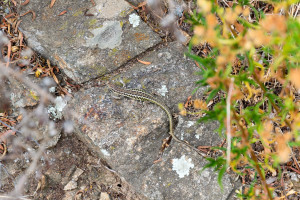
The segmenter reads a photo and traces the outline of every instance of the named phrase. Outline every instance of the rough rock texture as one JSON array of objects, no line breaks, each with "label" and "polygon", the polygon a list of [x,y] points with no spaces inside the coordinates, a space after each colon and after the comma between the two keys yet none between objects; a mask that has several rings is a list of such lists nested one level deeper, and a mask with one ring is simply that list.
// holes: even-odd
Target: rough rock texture
[{"label": "rough rock texture", "polygon": [[[24,190],[26,195],[30,195],[30,199],[72,200],[77,199],[92,200],[99,199],[103,194],[108,193],[111,200],[115,199],[128,200],[132,199],[137,200],[142,200],[147,199],[143,196],[137,195],[128,183],[112,170],[108,170],[99,160],[97,156],[91,154],[87,146],[72,135],[67,136],[63,135],[59,142],[54,148],[46,150],[41,158],[37,168],[29,177],[26,181]],[[3,191],[13,191],[19,179],[24,173],[31,163],[31,158],[28,152],[15,152],[14,159],[5,159],[0,162],[0,199],[20,199],[18,198],[4,198]],[[72,189],[70,190],[63,190],[65,189]],[[12,155],[10,151],[10,156]]]},{"label": "rough rock texture", "polygon": [[[199,155],[181,144],[173,142],[163,155],[161,163],[153,164],[158,157],[159,150],[163,139],[169,136],[168,121],[164,111],[154,104],[140,102],[125,98],[121,100],[114,99],[106,87],[91,87],[80,90],[69,103],[64,116],[68,117],[68,108],[74,108],[78,115],[76,119],[72,118],[76,123],[76,134],[97,152],[115,170],[139,191],[150,199],[225,199],[231,188],[228,176],[224,177],[224,193],[222,193],[216,180],[216,174],[210,170],[206,170],[200,174],[201,167],[207,163]],[[194,83],[199,77],[193,74],[197,69],[191,60],[183,58],[183,53],[187,49],[174,42],[165,47],[146,54],[141,60],[151,62],[150,66],[139,63],[129,66],[129,70],[113,78],[117,84],[117,78],[127,82],[127,88],[142,88],[153,93],[159,94],[166,104],[175,112],[178,103],[183,102],[185,97],[189,96],[194,88]],[[179,118],[178,125],[175,130],[175,134],[180,138],[189,141],[194,147],[205,145],[216,145],[222,142],[214,131],[218,126],[215,124],[205,125]],[[201,88],[195,96],[199,97],[202,93]]]},{"label": "rough rock texture", "polygon": [[[59,107],[64,109],[63,114],[65,119],[71,119],[74,123],[75,133],[83,142],[82,146],[92,148],[112,170],[108,170],[103,175],[99,172],[97,163],[85,152],[78,152],[80,157],[73,153],[78,147],[78,143],[71,141],[61,144],[60,148],[69,147],[65,150],[59,150],[56,160],[48,160],[53,169],[44,169],[43,173],[51,185],[59,185],[59,194],[53,193],[50,188],[47,193],[40,193],[40,198],[57,199],[71,199],[80,195],[81,198],[88,199],[107,198],[106,194],[113,194],[108,185],[117,185],[112,181],[108,179],[104,188],[101,181],[109,176],[109,172],[113,172],[115,176],[120,175],[122,181],[117,186],[121,190],[115,194],[122,194],[132,186],[139,194],[129,192],[124,199],[211,199],[225,199],[232,188],[229,177],[225,175],[223,180],[224,188],[222,193],[217,181],[217,174],[210,169],[200,172],[206,161],[195,152],[183,145],[172,141],[162,156],[160,162],[155,162],[159,157],[159,151],[163,140],[169,136],[169,129],[167,116],[161,108],[153,104],[124,98],[120,100],[115,99],[104,84],[108,80],[96,79],[107,73],[123,67],[117,76],[113,77],[113,81],[118,85],[121,79],[128,88],[138,88],[159,95],[173,113],[178,114],[177,104],[185,101],[195,88],[194,82],[201,78],[193,74],[198,70],[193,61],[186,59],[182,53],[188,50],[175,42],[165,45],[157,45],[162,41],[140,18],[134,11],[127,2],[114,0],[94,0],[97,5],[93,6],[91,0],[73,0],[56,1],[53,7],[49,7],[50,1],[31,0],[29,4],[22,7],[22,13],[32,9],[36,14],[36,19],[31,22],[31,15],[25,15],[20,26],[30,46],[37,51],[54,62],[58,63],[61,70],[76,82],[83,83],[82,87],[67,104]],[[205,124],[197,124],[194,119],[180,117],[176,117],[175,133],[179,138],[187,141],[195,147],[220,145],[221,140],[215,130],[219,126],[215,123]],[[148,65],[137,62],[127,62],[137,56],[142,61],[152,63]],[[199,99],[205,88],[200,88],[195,95]],[[56,149],[47,151],[49,158]],[[78,191],[89,191],[82,194]],[[27,192],[34,191],[31,187]],[[141,52],[146,52],[142,57]],[[126,186],[121,187],[121,183]],[[8,174],[5,179],[9,178]]]},{"label": "rough rock texture", "polygon": [[[19,81],[18,81],[13,77],[9,77],[9,81],[6,86],[10,92],[10,103],[11,101],[13,107],[19,109],[17,108],[21,108],[38,105],[39,99],[37,92],[29,87],[23,83]],[[38,79],[33,76],[24,76],[24,78],[29,79],[36,84],[40,85],[39,84],[41,79]]]},{"label": "rough rock texture", "polygon": [[[112,71],[149,48],[158,44],[161,40],[140,18],[134,11],[128,3],[122,0],[95,0],[96,6],[92,6],[92,1],[88,0],[82,0],[74,1],[70,0],[60,1],[56,1],[53,7],[49,9],[50,1],[31,0],[30,3],[22,8],[23,13],[32,9],[36,14],[36,18],[33,22],[29,14],[24,16],[20,27],[26,38],[30,47],[53,61],[58,63],[61,69],[71,78],[76,81],[81,83],[95,78]],[[58,15],[65,11],[67,12],[62,15]]]},{"label": "rough rock texture", "polygon": [[[57,128],[56,125],[53,121],[49,121],[46,115],[41,115],[41,112],[35,111],[34,113],[31,108],[38,105],[41,98],[37,90],[33,89],[21,81],[16,80],[16,78],[12,76],[7,78],[6,85],[7,94],[10,94],[8,102],[10,102],[14,111],[14,115],[22,117],[22,125],[19,130],[20,131],[19,136],[20,137],[33,139],[35,142],[39,143],[43,141],[43,140],[47,140],[47,144],[46,147],[49,148],[55,146],[58,141],[60,137],[61,129],[60,124]],[[32,75],[23,76],[23,81],[27,81],[37,85],[43,90],[47,91],[48,87],[45,86],[45,83],[50,81],[49,78],[39,79]],[[56,126],[57,130],[54,128]],[[10,146],[8,149],[10,150]]]}]

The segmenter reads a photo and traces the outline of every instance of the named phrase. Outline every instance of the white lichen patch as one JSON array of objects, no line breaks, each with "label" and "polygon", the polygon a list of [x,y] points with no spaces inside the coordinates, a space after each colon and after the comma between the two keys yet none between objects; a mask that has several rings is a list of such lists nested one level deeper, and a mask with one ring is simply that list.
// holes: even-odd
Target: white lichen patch
[{"label": "white lichen patch", "polygon": [[86,46],[89,47],[97,47],[101,49],[105,49],[108,48],[113,49],[119,46],[122,42],[122,35],[123,33],[122,28],[119,21],[105,21],[102,27],[91,30],[93,37],[87,39],[86,42]]},{"label": "white lichen patch", "polygon": [[137,27],[138,26],[140,22],[140,18],[137,14],[133,13],[134,14],[129,15],[129,19],[130,25],[131,23],[133,27]]},{"label": "white lichen patch", "polygon": [[103,155],[108,157],[109,155],[110,157],[110,153],[105,149],[101,149],[101,151]]},{"label": "white lichen patch", "polygon": [[194,168],[194,164],[192,163],[192,159],[190,158],[186,158],[184,154],[180,159],[173,159],[173,164],[172,169],[178,174],[179,178],[183,178],[185,175],[189,175],[189,173],[190,169]]},{"label": "white lichen patch", "polygon": [[167,85],[162,85],[162,86],[158,91],[158,92],[161,96],[165,96],[168,91],[167,87],[165,86]]},{"label": "white lichen patch", "polygon": [[48,113],[56,119],[61,119],[62,117],[62,112],[64,108],[67,104],[65,100],[61,97],[60,96],[55,99],[55,105],[48,108]]},{"label": "white lichen patch", "polygon": [[186,127],[190,127],[194,125],[195,123],[195,121],[187,121],[186,126]]},{"label": "white lichen patch", "polygon": [[56,87],[50,87],[49,90],[50,93],[54,93],[56,89]]}]

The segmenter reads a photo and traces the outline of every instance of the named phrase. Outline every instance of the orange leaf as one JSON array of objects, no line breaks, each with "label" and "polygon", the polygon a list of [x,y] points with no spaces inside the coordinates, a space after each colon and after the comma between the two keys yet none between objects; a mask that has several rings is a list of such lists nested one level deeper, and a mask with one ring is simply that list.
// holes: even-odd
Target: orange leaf
[{"label": "orange leaf", "polygon": [[137,59],[137,61],[145,65],[150,65],[151,63],[152,62],[144,61]]},{"label": "orange leaf", "polygon": [[11,50],[12,46],[10,40],[8,44],[7,56],[8,60],[7,61],[6,67],[10,66],[9,65],[10,60]]},{"label": "orange leaf", "polygon": [[31,0],[26,0],[22,3],[20,4],[23,6],[27,5],[30,1]]},{"label": "orange leaf", "polygon": [[53,73],[52,72],[52,76],[54,80],[58,85],[59,83],[59,82],[55,74]]},{"label": "orange leaf", "polygon": [[191,99],[191,96],[189,96],[184,106],[186,108],[187,108],[189,103]]},{"label": "orange leaf", "polygon": [[19,122],[22,120],[23,116],[21,115],[19,115],[16,120]]},{"label": "orange leaf", "polygon": [[51,8],[52,8],[56,0],[51,0],[50,7]]},{"label": "orange leaf", "polygon": [[94,0],[91,0],[91,1],[94,7],[95,6],[97,5],[95,3]]},{"label": "orange leaf", "polygon": [[15,1],[16,0],[11,0],[13,3],[15,7],[17,4]]},{"label": "orange leaf", "polygon": [[294,84],[297,89],[300,89],[300,78],[299,80],[300,74],[300,69],[291,69],[289,76],[290,81]]},{"label": "orange leaf", "polygon": [[289,133],[287,133],[283,135],[278,135],[276,138],[277,145],[276,146],[276,152],[279,158],[280,163],[285,163],[289,160],[291,152],[291,148],[289,147],[287,143],[289,142],[292,137],[293,136]]},{"label": "orange leaf", "polygon": [[61,12],[58,16],[64,15],[64,14],[68,12],[65,10]]},{"label": "orange leaf", "polygon": [[19,24],[20,24],[22,20],[19,20],[16,24],[16,26],[14,32],[15,33],[17,33]]},{"label": "orange leaf", "polygon": [[197,109],[207,110],[207,106],[206,102],[198,99],[197,98],[194,102],[194,108]]},{"label": "orange leaf", "polygon": [[32,13],[32,21],[34,21],[36,17],[36,15],[34,11],[30,10],[31,11],[28,11],[25,13],[19,16],[22,16],[20,17],[24,16],[29,13]]},{"label": "orange leaf", "polygon": [[1,151],[4,150],[4,145],[3,147],[1,143],[0,145],[0,149]]},{"label": "orange leaf", "polygon": [[20,47],[23,46],[23,40],[24,38],[22,33],[20,31],[19,34]]}]

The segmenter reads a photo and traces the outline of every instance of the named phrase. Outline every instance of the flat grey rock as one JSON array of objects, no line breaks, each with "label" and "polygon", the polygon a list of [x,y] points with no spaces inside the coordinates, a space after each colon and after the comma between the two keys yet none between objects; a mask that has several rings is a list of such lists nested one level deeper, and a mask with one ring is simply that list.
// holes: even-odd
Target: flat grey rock
[{"label": "flat grey rock", "polygon": [[[76,133],[82,140],[95,151],[115,170],[131,184],[137,191],[151,199],[225,199],[232,187],[228,176],[224,176],[224,192],[222,193],[217,182],[217,174],[211,170],[206,170],[202,173],[198,173],[207,162],[195,152],[181,144],[172,141],[170,145],[165,151],[161,162],[154,164],[157,159],[163,139],[169,137],[168,119],[163,110],[154,104],[144,102],[140,102],[126,98],[119,100],[113,98],[107,87],[91,87],[81,89],[68,104],[67,108],[64,113],[65,118],[69,118],[68,110],[73,108],[78,115],[74,118]],[[152,63],[148,65],[137,63],[130,65],[128,70],[113,78],[117,84],[117,78],[127,82],[127,88],[139,88],[159,95],[162,100],[166,103],[173,112],[177,113],[177,105],[190,95],[195,87],[194,82],[200,78],[193,73],[198,70],[193,61],[182,56],[186,48],[174,42],[166,46],[147,53],[140,59]],[[181,139],[186,140],[195,147],[205,145],[220,145],[221,140],[215,130],[218,126],[214,123],[208,124],[198,124],[194,121],[179,117],[178,123],[175,129],[175,134]],[[201,87],[195,95],[199,98],[205,89]],[[98,81],[100,86],[102,81]]]},{"label": "flat grey rock", "polygon": [[[39,101],[39,97],[37,91],[34,90],[29,87],[22,82],[17,80],[13,77],[9,77],[9,81],[6,86],[10,92],[10,102],[12,103],[13,107],[17,109],[20,108],[35,106],[37,105]],[[24,76],[25,79],[29,79],[36,84],[40,85],[41,79],[36,78],[32,75],[33,76]]]},{"label": "flat grey rock", "polygon": [[[33,22],[30,14],[23,16],[20,27],[26,38],[30,47],[52,61],[57,63],[64,72],[71,78],[77,82],[81,83],[101,76],[118,68],[122,65],[149,48],[161,42],[161,38],[148,27],[140,18],[126,1],[120,0],[95,0],[96,5],[94,7],[90,0],[82,0],[74,1],[70,0],[60,1],[56,1],[53,7],[49,9],[50,1],[31,0],[30,3],[22,8],[22,13],[31,10],[36,13],[36,18]],[[58,15],[63,12],[67,12],[64,15]]]},{"label": "flat grey rock", "polygon": [[[177,143],[172,143],[169,149],[162,158],[162,161],[152,166],[137,176],[127,175],[125,171],[122,171],[122,174],[126,174],[125,177],[134,187],[141,191],[150,199],[178,199],[213,200],[217,199],[219,200],[226,199],[232,188],[229,176],[226,174],[222,180],[224,186],[224,190],[222,191],[217,181],[217,173],[210,169],[208,169],[201,171],[207,162],[196,153],[185,147]],[[218,145],[220,141],[218,134],[214,132],[217,127],[217,123],[203,124],[197,124],[196,121],[184,119],[180,117],[179,122],[176,128],[175,135],[187,135],[192,131],[194,135],[194,140],[210,146],[211,145]]]}]

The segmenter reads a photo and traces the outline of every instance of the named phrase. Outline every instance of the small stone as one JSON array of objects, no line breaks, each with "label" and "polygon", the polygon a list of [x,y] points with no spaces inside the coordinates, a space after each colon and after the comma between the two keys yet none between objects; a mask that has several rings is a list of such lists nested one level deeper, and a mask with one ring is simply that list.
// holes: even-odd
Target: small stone
[{"label": "small stone", "polygon": [[72,190],[77,188],[77,182],[73,180],[71,180],[64,188],[65,192],[67,190]]},{"label": "small stone", "polygon": [[46,173],[46,174],[49,178],[50,179],[55,183],[60,183],[62,179],[61,174],[57,172],[53,172],[52,170],[48,170]]},{"label": "small stone", "polygon": [[291,179],[292,181],[299,182],[299,179],[295,173],[290,173]]},{"label": "small stone", "polygon": [[100,199],[98,200],[110,200],[110,198],[108,194],[109,193],[103,192],[102,192],[100,196]]},{"label": "small stone", "polygon": [[133,27],[137,27],[139,25],[140,21],[140,17],[134,13],[130,15],[129,14],[129,19],[130,25],[131,23]]},{"label": "small stone", "polygon": [[81,170],[83,169],[77,168],[72,177],[72,180],[77,181],[79,176],[85,171]]}]

